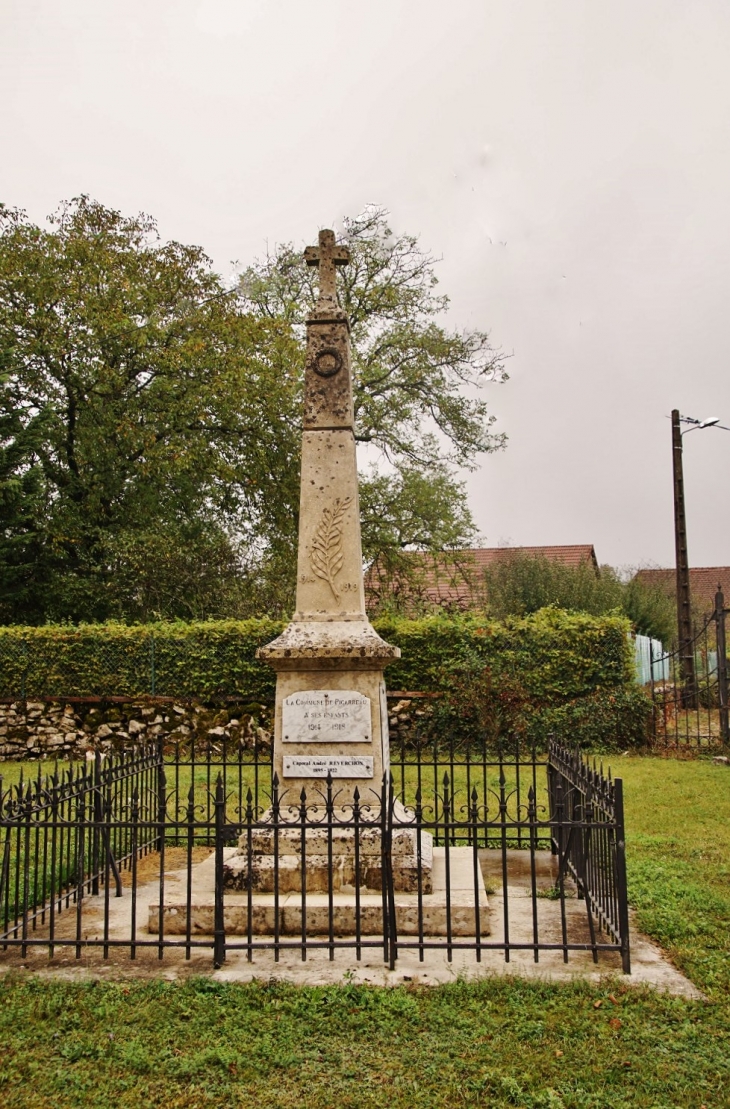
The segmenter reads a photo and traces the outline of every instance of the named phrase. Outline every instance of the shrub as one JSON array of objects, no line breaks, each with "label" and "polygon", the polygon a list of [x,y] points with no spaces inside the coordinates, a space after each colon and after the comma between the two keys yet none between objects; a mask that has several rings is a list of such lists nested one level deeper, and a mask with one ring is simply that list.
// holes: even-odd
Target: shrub
[{"label": "shrub", "polygon": [[374,626],[385,639],[401,648],[402,658],[387,669],[388,687],[398,689],[448,692],[456,679],[488,668],[494,680],[502,677],[520,681],[530,701],[552,703],[587,695],[601,688],[618,686],[633,682],[633,665],[627,618],[615,615],[597,617],[555,609],[546,609],[528,616],[500,621],[474,616],[437,616],[420,619],[384,618],[374,621]]},{"label": "shrub", "polygon": [[567,566],[541,556],[532,556],[517,551],[485,571],[481,586],[487,611],[499,619],[528,614],[550,606],[566,610],[601,615],[619,611],[629,618],[637,632],[655,637],[666,643],[674,637],[676,626],[676,607],[673,597],[667,595],[663,588],[634,575],[626,581],[610,566],[602,566],[598,575],[592,565]]},{"label": "shrub", "polygon": [[138,695],[147,693],[203,699],[223,694],[263,702],[273,700],[275,681],[274,671],[255,660],[255,649],[273,639],[283,629],[283,623],[266,618],[243,621],[220,621],[142,625],[101,624],[73,626],[12,627],[0,628],[0,696]]},{"label": "shrub", "polygon": [[589,696],[577,699],[562,705],[553,705],[538,709],[531,715],[527,730],[528,740],[536,742],[544,742],[545,737],[551,734],[568,745],[596,751],[612,751],[638,748],[647,745],[651,737],[652,701],[642,688],[634,686],[599,691]]},{"label": "shrub", "polygon": [[[242,695],[260,702],[274,698],[275,675],[269,666],[255,659],[255,650],[281,632],[284,623],[266,618],[261,619],[137,625],[111,624],[0,628],[0,696],[80,695],[136,695],[152,692],[180,696]],[[386,671],[389,688],[447,692],[456,678],[489,667],[495,678],[503,676],[520,680],[531,700],[562,701],[633,680],[627,622],[621,617],[593,617],[551,609],[502,622],[472,616],[380,619],[374,624],[383,637],[402,648],[403,657]]]},{"label": "shrub", "polygon": [[[499,621],[473,616],[436,616],[415,620],[383,617],[374,624],[383,637],[401,648],[404,656],[386,671],[389,688],[447,693],[432,711],[432,727],[459,740],[484,737],[493,742],[507,734],[543,739],[548,730],[589,747],[616,741],[622,747],[641,742],[643,701],[635,699],[628,620],[617,616],[593,617],[552,608],[522,617]],[[267,704],[274,700],[275,673],[255,658],[255,651],[282,631],[283,622],[266,619],[131,625],[119,624],[0,628],[0,696],[19,697],[158,694],[204,700],[226,695]]]}]

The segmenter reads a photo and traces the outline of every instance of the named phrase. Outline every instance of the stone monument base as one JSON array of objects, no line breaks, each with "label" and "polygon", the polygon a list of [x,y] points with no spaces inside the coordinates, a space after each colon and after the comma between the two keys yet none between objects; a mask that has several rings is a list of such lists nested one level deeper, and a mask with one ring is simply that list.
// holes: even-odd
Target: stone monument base
[{"label": "stone monument base", "polygon": [[[224,888],[245,891],[249,887],[260,893],[273,893],[276,885],[280,894],[302,892],[302,857],[306,860],[304,880],[306,890],[311,893],[354,892],[356,884],[363,890],[382,892],[382,831],[377,821],[377,814],[369,813],[367,821],[355,828],[351,811],[335,809],[329,826],[324,812],[309,811],[304,829],[279,822],[274,828],[270,810],[262,816],[258,826],[240,836],[237,853],[227,861],[224,872]],[[392,827],[390,851],[394,891],[417,893],[419,886],[423,895],[432,893],[433,836],[408,825],[408,815],[400,803],[396,803],[395,818],[404,821]]]},{"label": "stone monument base", "polygon": [[[474,886],[474,857],[472,847],[449,848],[449,880],[447,892],[446,871],[446,848],[433,848],[431,875],[431,892],[420,897],[415,892],[395,892],[396,927],[399,936],[418,936],[421,928],[424,936],[469,936],[477,934],[477,905],[480,936],[490,935],[489,909],[483,878],[479,869],[477,897]],[[224,925],[228,938],[246,936],[249,932],[249,896],[250,900],[250,935],[274,937],[276,914],[275,896],[269,892],[226,892],[224,902]],[[213,856],[195,868],[194,897],[190,912],[191,936],[214,934]],[[308,884],[305,896],[306,936],[325,936],[329,934],[330,895],[326,892],[313,892]],[[342,889],[332,896],[334,934],[338,936],[356,936],[357,906],[355,891]],[[280,936],[302,936],[302,892],[280,893],[278,899],[278,928]],[[359,896],[360,935],[383,935],[383,904],[381,894],[367,890]],[[187,908],[185,903],[165,905],[163,917],[165,935],[186,935]],[[159,904],[150,904],[147,929],[154,934],[158,932]],[[237,857],[237,849],[226,849],[226,867]]]}]

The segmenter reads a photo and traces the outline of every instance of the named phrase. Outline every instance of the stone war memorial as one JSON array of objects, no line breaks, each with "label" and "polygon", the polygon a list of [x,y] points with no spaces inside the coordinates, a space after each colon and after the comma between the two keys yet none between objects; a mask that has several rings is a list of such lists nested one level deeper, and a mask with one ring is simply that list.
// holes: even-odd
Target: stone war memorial
[{"label": "stone war memorial", "polygon": [[[348,264],[349,251],[336,245],[334,233],[326,229],[319,234],[319,246],[306,249],[306,262],[319,268],[319,298],[307,325],[296,612],[282,635],[257,652],[277,673],[273,759],[274,780],[280,787],[278,814],[266,813],[253,836],[243,836],[239,854],[227,863],[226,878],[229,887],[251,885],[254,890],[272,892],[276,880],[281,890],[337,891],[340,916],[354,908],[354,888],[382,893],[383,814],[379,811],[388,792],[389,764],[388,722],[384,667],[401,652],[381,639],[366,618],[348,318],[336,301],[336,266]],[[424,893],[431,894],[432,837],[426,830],[417,836],[401,803],[389,802],[402,823],[395,833],[390,829],[393,890],[415,892],[420,881]],[[269,821],[303,802],[314,825],[309,831],[303,877],[299,827],[280,828],[276,850]],[[377,912],[362,917],[368,931],[382,931],[382,916]],[[353,804],[358,806],[362,829],[353,828]],[[327,797],[320,788],[323,780],[329,783],[330,814],[327,820]]]},{"label": "stone war memorial", "polygon": [[509,962],[519,970],[574,961],[577,974],[601,960],[601,968],[630,970],[622,786],[554,738],[527,750],[519,737],[457,736],[434,716],[427,732],[390,737],[385,674],[401,651],[380,637],[367,618],[364,590],[349,323],[337,299],[337,267],[348,265],[349,251],[326,229],[303,258],[318,269],[319,297],[307,321],[296,604],[292,619],[278,638],[258,649],[258,658],[276,673],[273,738],[265,743],[193,738],[181,743],[161,737],[113,755],[97,755],[65,776],[51,775],[0,790],[3,860],[0,876],[0,937],[7,958],[36,950],[77,959],[96,950],[105,958],[198,959],[207,952],[218,969],[238,956],[254,966],[284,960],[300,982],[318,980],[313,953],[351,968],[374,956],[387,970],[426,963],[443,980],[458,970]]},{"label": "stone war memorial", "polygon": [[257,653],[277,671],[274,746],[274,771],[289,792],[311,787],[312,779],[330,776],[338,781],[338,800],[351,801],[355,785],[378,788],[389,766],[384,667],[401,653],[378,636],[366,617],[364,589],[348,318],[336,303],[336,266],[348,263],[348,250],[337,246],[332,231],[321,231],[318,248],[307,248],[306,262],[319,268],[319,300],[307,324],[296,611],[284,634]]}]

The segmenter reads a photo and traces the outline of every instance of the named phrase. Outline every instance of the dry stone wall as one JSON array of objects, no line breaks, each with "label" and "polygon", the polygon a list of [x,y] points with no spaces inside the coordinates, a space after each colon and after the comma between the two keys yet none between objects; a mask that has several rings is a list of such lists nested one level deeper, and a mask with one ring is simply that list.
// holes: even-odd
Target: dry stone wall
[{"label": "dry stone wall", "polygon": [[[65,759],[83,757],[87,751],[99,749],[103,751],[118,750],[126,746],[158,741],[206,744],[239,744],[250,748],[256,740],[261,746],[270,743],[271,706],[237,704],[224,708],[207,705],[156,701],[145,699],[121,703],[92,704],[57,700],[33,701],[0,704],[0,761],[47,758]],[[392,741],[407,743],[427,720],[432,706],[432,701],[398,694],[389,698],[389,727]]]},{"label": "dry stone wall", "polygon": [[197,704],[155,703],[148,700],[119,704],[80,704],[59,700],[18,702],[0,705],[0,760],[51,758],[65,759],[83,757],[86,752],[98,749],[105,751],[118,750],[129,745],[163,741],[219,745],[232,743],[250,747],[256,741],[269,743],[268,710],[262,705],[253,713],[250,706],[233,705],[224,709]]}]

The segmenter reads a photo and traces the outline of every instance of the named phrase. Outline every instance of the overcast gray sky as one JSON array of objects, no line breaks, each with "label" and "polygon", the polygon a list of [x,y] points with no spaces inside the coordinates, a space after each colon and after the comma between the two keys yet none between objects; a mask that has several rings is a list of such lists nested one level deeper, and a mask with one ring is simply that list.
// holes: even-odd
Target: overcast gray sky
[{"label": "overcast gray sky", "polygon": [[[451,296],[453,325],[485,328],[510,355],[508,384],[490,387],[491,404],[510,445],[468,478],[472,508],[487,545],[594,543],[601,563],[674,565],[669,410],[730,422],[728,283],[730,260],[730,6],[726,0],[448,0],[124,0],[0,0],[0,201],[25,208],[38,222],[63,200],[83,192],[130,214],[142,209],[157,217],[162,235],[203,245],[224,274],[234,259],[244,264],[276,241],[314,242],[318,231],[373,201],[390,209],[394,231],[414,233],[439,257],[441,290]],[[730,564],[730,433],[710,428],[686,440],[685,468],[690,560],[693,565]]]}]

